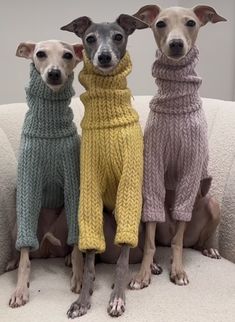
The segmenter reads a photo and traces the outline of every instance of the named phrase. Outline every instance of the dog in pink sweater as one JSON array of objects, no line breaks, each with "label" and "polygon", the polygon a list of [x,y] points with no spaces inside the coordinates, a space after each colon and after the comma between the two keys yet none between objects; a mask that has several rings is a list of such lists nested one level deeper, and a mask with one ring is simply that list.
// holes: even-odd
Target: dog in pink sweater
[{"label": "dog in pink sweater", "polygon": [[201,250],[204,254],[213,258],[220,258],[218,251],[208,246],[208,241],[218,225],[220,217],[219,205],[215,199],[207,195],[212,181],[207,172],[208,160],[208,149],[207,124],[198,90],[201,84],[201,79],[194,70],[198,60],[199,52],[195,44],[199,28],[209,22],[215,23],[226,20],[217,14],[213,8],[206,6],[198,6],[192,9],[174,7],[162,10],[157,5],[147,5],[142,8],[134,15],[148,24],[152,28],[158,48],[152,72],[159,90],[150,103],[150,111],[144,134],[144,180],[143,193],[144,201],[142,219],[146,224],[144,255],[140,271],[130,284],[132,289],[138,289],[148,286],[153,268],[153,261],[155,254],[155,245],[156,241],[164,245],[171,245],[172,249],[171,281],[178,285],[186,285],[189,281],[182,264],[182,247],[194,247]]}]

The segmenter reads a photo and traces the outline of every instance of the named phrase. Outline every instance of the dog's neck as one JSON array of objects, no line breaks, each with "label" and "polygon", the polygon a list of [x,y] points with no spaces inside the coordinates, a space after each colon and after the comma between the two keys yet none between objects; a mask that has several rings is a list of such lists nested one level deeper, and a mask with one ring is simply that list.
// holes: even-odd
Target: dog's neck
[{"label": "dog's neck", "polygon": [[127,82],[126,78],[131,71],[132,66],[130,58],[127,52],[115,69],[109,73],[105,75],[95,67],[93,65],[84,52],[84,67],[79,76],[79,80],[86,90],[80,97],[85,107],[85,113],[81,125],[82,129],[87,129],[110,128],[134,123],[138,121],[138,115],[132,107],[131,104],[131,93],[127,86]]},{"label": "dog's neck", "polygon": [[153,65],[152,74],[155,79],[156,77],[156,83],[158,87],[158,91],[150,103],[151,110],[161,113],[178,114],[183,114],[195,111],[201,108],[201,100],[198,91],[202,81],[195,71],[195,67],[198,61],[199,52],[196,46],[194,46],[185,57],[178,61],[175,61],[167,57],[158,49],[156,55],[156,60]]},{"label": "dog's neck", "polygon": [[33,64],[30,65],[30,79],[29,84],[26,88],[26,96],[29,109],[26,115],[23,127],[23,133],[28,136],[42,138],[58,138],[68,136],[74,134],[76,131],[76,127],[73,121],[73,114],[72,110],[69,106],[72,97],[75,93],[72,86],[73,78],[73,74],[69,76],[68,80],[62,89],[57,92],[52,91],[44,82]]}]

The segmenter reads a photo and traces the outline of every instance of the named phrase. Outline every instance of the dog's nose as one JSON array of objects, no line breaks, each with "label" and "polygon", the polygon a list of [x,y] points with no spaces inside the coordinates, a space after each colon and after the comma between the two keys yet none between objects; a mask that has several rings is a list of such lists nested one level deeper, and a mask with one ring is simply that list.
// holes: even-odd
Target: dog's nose
[{"label": "dog's nose", "polygon": [[173,55],[177,55],[181,54],[184,47],[184,44],[182,40],[180,39],[175,39],[171,40],[169,44],[170,50],[172,54]]},{"label": "dog's nose", "polygon": [[99,63],[102,65],[106,65],[110,63],[112,58],[111,55],[112,54],[106,53],[101,53],[98,57]]},{"label": "dog's nose", "polygon": [[52,68],[54,69],[51,69],[48,73],[48,79],[50,79],[52,81],[56,81],[60,80],[61,76],[61,71],[58,69]]}]

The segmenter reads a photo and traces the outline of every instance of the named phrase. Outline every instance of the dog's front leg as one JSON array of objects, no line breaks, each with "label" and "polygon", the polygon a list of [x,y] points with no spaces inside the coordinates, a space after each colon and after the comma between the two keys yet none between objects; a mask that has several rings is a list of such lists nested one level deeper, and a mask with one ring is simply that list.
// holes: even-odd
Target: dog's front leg
[{"label": "dog's front leg", "polygon": [[189,282],[186,272],[184,271],[183,264],[183,242],[184,234],[186,227],[186,222],[180,221],[178,221],[176,225],[176,231],[175,235],[172,240],[171,244],[172,252],[172,260],[170,276],[171,281],[178,285],[187,285]]},{"label": "dog's front leg", "polygon": [[19,266],[18,271],[18,279],[16,288],[11,297],[9,302],[9,306],[13,308],[19,307],[26,304],[29,300],[29,288],[30,270],[29,249],[27,248],[22,248],[21,251]]},{"label": "dog's front leg", "polygon": [[125,310],[125,289],[127,285],[128,282],[129,264],[130,247],[127,245],[122,245],[121,250],[121,252],[117,262],[116,270],[115,275],[114,288],[111,294],[109,303],[108,308],[107,310],[110,316],[117,317],[122,315]]},{"label": "dog's front leg", "polygon": [[83,278],[82,283],[82,287],[80,295],[77,301],[74,302],[71,306],[67,313],[68,318],[75,318],[83,315],[86,314],[91,305],[90,300],[91,294],[92,296],[93,291],[95,276],[95,251],[91,250],[86,252],[86,253]]}]

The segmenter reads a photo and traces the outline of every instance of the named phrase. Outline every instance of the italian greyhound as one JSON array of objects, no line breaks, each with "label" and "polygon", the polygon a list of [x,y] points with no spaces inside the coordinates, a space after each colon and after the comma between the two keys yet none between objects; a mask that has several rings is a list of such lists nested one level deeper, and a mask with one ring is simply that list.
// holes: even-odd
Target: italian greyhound
[{"label": "italian greyhound", "polygon": [[[37,43],[24,42],[19,45],[16,52],[16,56],[32,60],[30,84],[27,88],[27,101],[30,109],[26,115],[22,134],[19,160],[17,194],[17,224],[14,229],[13,238],[20,251],[20,257],[16,255],[8,265],[6,270],[12,270],[18,266],[18,279],[16,288],[11,297],[9,303],[10,307],[15,308],[26,304],[29,300],[30,262],[30,258],[42,258],[67,256],[66,261],[67,265],[72,265],[71,290],[77,293],[80,291],[83,271],[83,255],[78,249],[77,243],[71,241],[66,245],[71,230],[77,231],[77,205],[79,198],[79,140],[74,123],[72,122],[73,114],[68,104],[74,94],[72,86],[73,70],[82,59],[83,46],[79,44],[72,45],[56,40],[50,40]],[[33,246],[27,243],[28,236],[32,236],[36,243],[40,242],[40,249],[33,252]],[[35,157],[34,144],[38,144],[40,151],[40,160],[35,164],[30,164]],[[22,238],[20,234],[21,225],[29,221],[26,233]],[[30,181],[25,185],[27,174],[32,178],[35,170],[38,174],[34,181]],[[50,197],[50,191],[57,198],[55,202],[41,201]],[[25,134],[29,123],[31,130],[37,130],[33,136]],[[60,147],[56,152],[51,150],[51,143]],[[51,136],[49,129],[53,121],[54,131]],[[24,171],[22,175],[22,159],[25,160]],[[72,169],[72,173],[68,175],[66,167]],[[66,162],[66,154],[73,161]],[[22,201],[22,195],[27,192],[27,197]],[[54,181],[56,176],[59,181]],[[40,182],[41,173],[43,178]],[[59,133],[62,127],[63,132]]]},{"label": "italian greyhound", "polygon": [[[136,18],[128,15],[120,15],[116,21],[111,23],[93,23],[90,18],[85,16],[77,19],[60,29],[73,32],[82,39],[85,53],[89,63],[89,70],[94,68],[96,72],[94,77],[101,78],[104,82],[116,77],[111,73],[120,66],[119,63],[127,55],[126,50],[128,36],[138,29],[148,28],[148,25]],[[127,283],[128,273],[129,269],[130,245],[126,243],[122,243],[120,248],[115,277],[114,287],[110,299],[108,307],[108,312],[110,316],[121,316],[125,310],[125,290]],[[87,249],[85,259],[84,274],[82,284],[82,289],[78,300],[73,303],[67,313],[69,318],[74,318],[86,314],[91,305],[91,296],[94,287],[95,273],[95,255],[96,249]],[[109,212],[115,211],[115,201],[113,207],[105,203],[106,193],[110,188],[106,188],[102,202]],[[106,227],[112,226],[114,235],[116,228],[113,218],[111,222],[104,226],[105,233],[110,230]],[[122,126],[118,125],[113,131],[118,131],[118,136],[125,130],[126,126]],[[123,146],[125,139],[121,138],[119,142],[123,142],[120,146],[119,155],[122,154]],[[142,160],[135,168],[136,173],[140,172]],[[99,127],[95,133],[90,130],[90,136],[99,135]],[[107,245],[113,237],[105,235]],[[121,169],[129,167],[128,163],[120,165]],[[109,106],[106,117],[110,112],[112,116],[112,106]],[[106,141],[112,136],[113,132],[106,135]],[[141,145],[142,136],[137,135]],[[135,126],[137,126],[139,131],[139,123],[135,121]],[[85,206],[85,212],[86,210],[89,217],[89,210]],[[94,173],[93,181],[94,185],[96,181]],[[115,256],[112,256],[111,261],[115,261]],[[140,256],[137,250],[136,259]],[[86,131],[83,130],[82,140]],[[129,187],[129,183],[126,183],[125,187]],[[94,100],[98,97],[93,94]],[[80,203],[83,199],[80,195]],[[116,197],[117,191],[113,192]],[[89,203],[84,202],[87,207]],[[84,216],[83,222],[87,219]],[[113,248],[108,246],[110,251]],[[79,211],[79,221],[81,214]],[[98,107],[94,106],[95,111]],[[100,95],[102,95],[100,89],[99,90]],[[86,107],[85,109],[85,118],[86,116]],[[114,168],[110,171],[116,171]],[[115,181],[119,180],[117,176]],[[126,80],[121,83],[125,84]],[[116,120],[118,113],[114,119]],[[137,195],[141,196],[141,192]],[[97,203],[96,199],[93,203]],[[123,215],[125,217],[125,209]],[[84,147],[86,143],[84,140]],[[79,242],[81,244],[81,237]],[[135,216],[133,212],[132,216]]]},{"label": "italian greyhound", "polygon": [[[165,222],[156,223],[156,221],[146,220],[146,229],[144,253],[143,259],[139,273],[133,279],[130,284],[130,289],[140,289],[149,285],[151,280],[151,267],[156,249],[156,243],[166,246],[171,246],[172,250],[172,261],[170,274],[170,278],[172,282],[178,285],[187,285],[189,282],[186,272],[184,271],[182,257],[183,247],[193,247],[202,251],[203,254],[212,258],[220,259],[218,250],[210,246],[211,238],[217,227],[220,221],[220,212],[219,205],[216,199],[207,194],[211,184],[211,177],[202,179],[193,209],[191,221],[183,221],[172,218],[171,214],[174,210],[177,195],[177,184],[173,191],[163,187],[162,194],[165,189]],[[204,26],[209,22],[215,23],[227,20],[217,14],[213,8],[206,6],[200,6],[190,9],[178,7],[174,7],[162,9],[155,5],[146,5],[139,10],[134,16],[146,22],[152,29],[161,56],[164,62],[167,61],[168,73],[173,63],[173,68],[177,69],[183,59],[188,56],[195,44],[200,27]],[[161,153],[160,148],[156,144],[157,153]],[[164,110],[157,117],[164,117]],[[206,126],[202,125],[202,132]],[[205,119],[203,115],[203,125]],[[172,173],[172,178],[176,175]],[[180,152],[175,152],[175,155]]]}]

